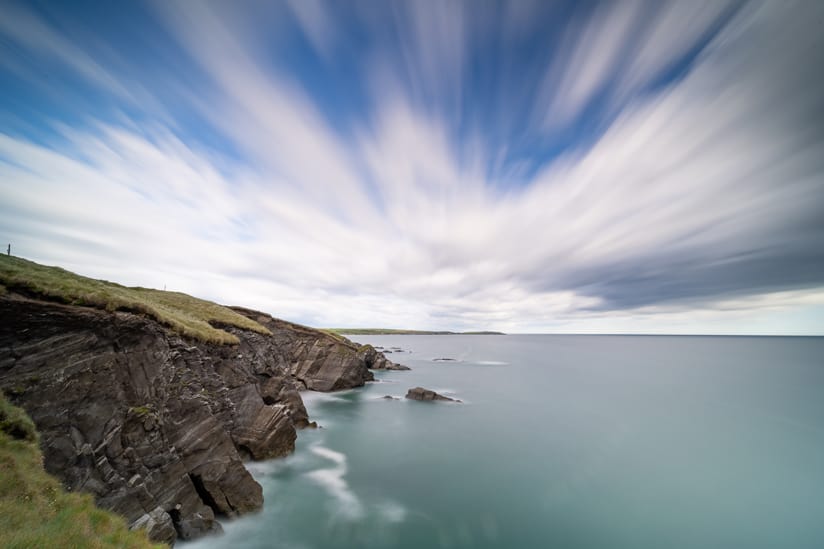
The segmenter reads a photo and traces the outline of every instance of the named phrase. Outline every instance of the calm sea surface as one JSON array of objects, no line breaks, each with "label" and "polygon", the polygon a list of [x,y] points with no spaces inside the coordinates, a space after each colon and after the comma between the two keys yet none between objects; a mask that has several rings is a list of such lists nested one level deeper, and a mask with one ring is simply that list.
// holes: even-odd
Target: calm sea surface
[{"label": "calm sea surface", "polygon": [[[387,357],[412,367],[413,371],[377,373],[378,381],[364,388],[332,394],[304,393],[309,413],[324,428],[300,432],[295,454],[287,458],[249,465],[263,487],[266,503],[259,514],[224,522],[225,535],[183,545],[186,549],[207,548],[561,548],[820,549],[824,547],[824,338],[617,336],[354,336],[358,342],[404,349]],[[463,400],[463,404],[413,402],[401,397],[417,384]]]}]

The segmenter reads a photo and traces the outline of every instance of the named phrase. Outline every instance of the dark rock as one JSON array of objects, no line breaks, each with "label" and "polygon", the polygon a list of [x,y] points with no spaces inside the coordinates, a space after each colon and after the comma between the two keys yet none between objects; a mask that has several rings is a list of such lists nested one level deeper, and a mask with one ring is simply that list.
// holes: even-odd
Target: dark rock
[{"label": "dark rock", "polygon": [[135,529],[144,528],[151,539],[162,543],[173,544],[177,537],[175,526],[171,516],[162,507],[158,507],[150,512],[143,515],[131,524],[130,529]]},{"label": "dark rock", "polygon": [[391,396],[392,395],[384,395],[386,396],[382,397],[383,399],[388,400],[400,400],[399,398]]},{"label": "dark rock", "polygon": [[433,362],[457,362],[457,360],[453,358],[437,358],[433,359]]},{"label": "dark rock", "polygon": [[361,386],[366,382],[374,379],[363,359],[357,352],[359,347],[345,338],[339,338],[326,333],[303,326],[274,318],[267,314],[239,307],[232,307],[235,311],[254,320],[273,332],[271,336],[248,332],[232,327],[221,327],[239,336],[247,333],[253,340],[265,342],[261,349],[257,344],[257,349],[267,352],[277,352],[280,363],[290,375],[302,382],[307,389],[319,391],[332,391]]},{"label": "dark rock", "polygon": [[236,309],[266,326],[273,335],[220,326],[240,338],[238,345],[220,345],[196,342],[174,334],[155,321],[138,314],[105,311],[28,299],[7,294],[0,299],[0,388],[34,420],[41,437],[45,468],[70,490],[92,493],[100,506],[123,515],[132,528],[145,527],[153,540],[171,544],[176,538],[189,539],[221,529],[215,516],[235,516],[258,508],[263,504],[262,490],[243,465],[243,459],[263,459],[293,452],[297,428],[311,426],[298,390],[305,388],[327,391],[361,386],[373,377],[357,345],[247,309]]},{"label": "dark rock", "polygon": [[367,344],[360,347],[358,354],[362,359],[368,368],[376,370],[410,370],[410,368],[393,362],[389,360],[380,352],[370,345]]},{"label": "dark rock", "polygon": [[408,390],[405,398],[414,400],[425,401],[441,401],[462,402],[459,400],[450,398],[439,394],[434,391],[420,387],[416,387]]},{"label": "dark rock", "polygon": [[302,382],[288,377],[276,376],[272,376],[264,379],[258,386],[259,390],[265,404],[281,404],[285,405],[292,421],[297,429],[303,428],[309,425],[308,415],[299,391],[306,388]]}]

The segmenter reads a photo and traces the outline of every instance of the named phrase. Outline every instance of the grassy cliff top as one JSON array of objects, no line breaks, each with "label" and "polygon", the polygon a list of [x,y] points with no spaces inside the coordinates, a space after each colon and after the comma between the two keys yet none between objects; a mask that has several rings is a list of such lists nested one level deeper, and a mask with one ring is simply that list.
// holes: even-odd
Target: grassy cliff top
[{"label": "grassy cliff top", "polygon": [[221,323],[265,334],[271,333],[260,324],[226,307],[181,293],[136,287],[127,287],[111,282],[84,277],[57,267],[46,266],[16,257],[4,255],[0,257],[0,296],[11,290],[49,300],[69,304],[92,307],[109,311],[121,310],[145,314],[181,334],[201,341],[224,344],[238,344],[237,336],[212,326],[212,322]]},{"label": "grassy cliff top", "polygon": [[144,531],[129,531],[123,518],[94,506],[91,495],[64,492],[57,479],[47,474],[42,465],[43,457],[38,447],[35,426],[22,410],[13,406],[0,393],[0,548],[67,547],[109,549],[119,548],[140,549],[160,548],[166,546],[150,544]]}]

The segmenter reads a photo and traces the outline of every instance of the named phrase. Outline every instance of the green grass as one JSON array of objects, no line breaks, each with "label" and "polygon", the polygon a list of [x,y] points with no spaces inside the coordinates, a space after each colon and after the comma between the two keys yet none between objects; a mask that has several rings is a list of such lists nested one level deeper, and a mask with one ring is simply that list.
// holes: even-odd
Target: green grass
[{"label": "green grass", "polygon": [[46,547],[105,549],[124,548],[160,548],[165,546],[151,544],[143,531],[129,531],[122,517],[95,507],[91,495],[66,493],[55,478],[47,474],[42,465],[43,458],[38,446],[38,437],[33,423],[22,410],[13,406],[0,393],[0,547],[7,549],[30,549]]},{"label": "green grass", "polygon": [[136,287],[127,287],[111,282],[84,277],[57,267],[46,266],[11,256],[0,256],[0,295],[10,292],[17,292],[63,303],[97,308],[109,311],[123,310],[147,315],[185,336],[206,342],[225,344],[237,344],[238,340],[236,336],[213,326],[209,323],[221,323],[265,334],[271,333],[258,323],[226,307],[181,293]]},{"label": "green grass", "polygon": [[319,328],[318,331],[322,332],[328,335],[341,342],[346,343],[353,343],[341,334],[344,332],[340,332],[335,329],[327,329]]}]

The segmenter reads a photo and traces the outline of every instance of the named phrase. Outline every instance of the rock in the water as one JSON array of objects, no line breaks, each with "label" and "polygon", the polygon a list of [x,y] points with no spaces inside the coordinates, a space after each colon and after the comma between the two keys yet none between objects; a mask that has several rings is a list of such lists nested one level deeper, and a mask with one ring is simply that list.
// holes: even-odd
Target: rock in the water
[{"label": "rock in the water", "polygon": [[388,400],[400,400],[396,397],[394,397],[390,395],[384,395],[386,396],[382,397],[383,399]]},{"label": "rock in the water", "polygon": [[439,394],[434,391],[420,387],[416,387],[408,390],[405,398],[414,400],[425,401],[441,401],[462,402],[459,400],[450,398]]},{"label": "rock in the water", "polygon": [[359,355],[364,361],[368,368],[376,370],[410,370],[409,367],[395,363],[387,359],[383,354],[383,352],[391,352],[389,351],[378,352],[375,348],[368,344],[365,344],[359,350]]},{"label": "rock in the water", "polygon": [[453,358],[447,358],[443,357],[445,358],[437,358],[433,359],[433,362],[457,362],[457,360]]}]

